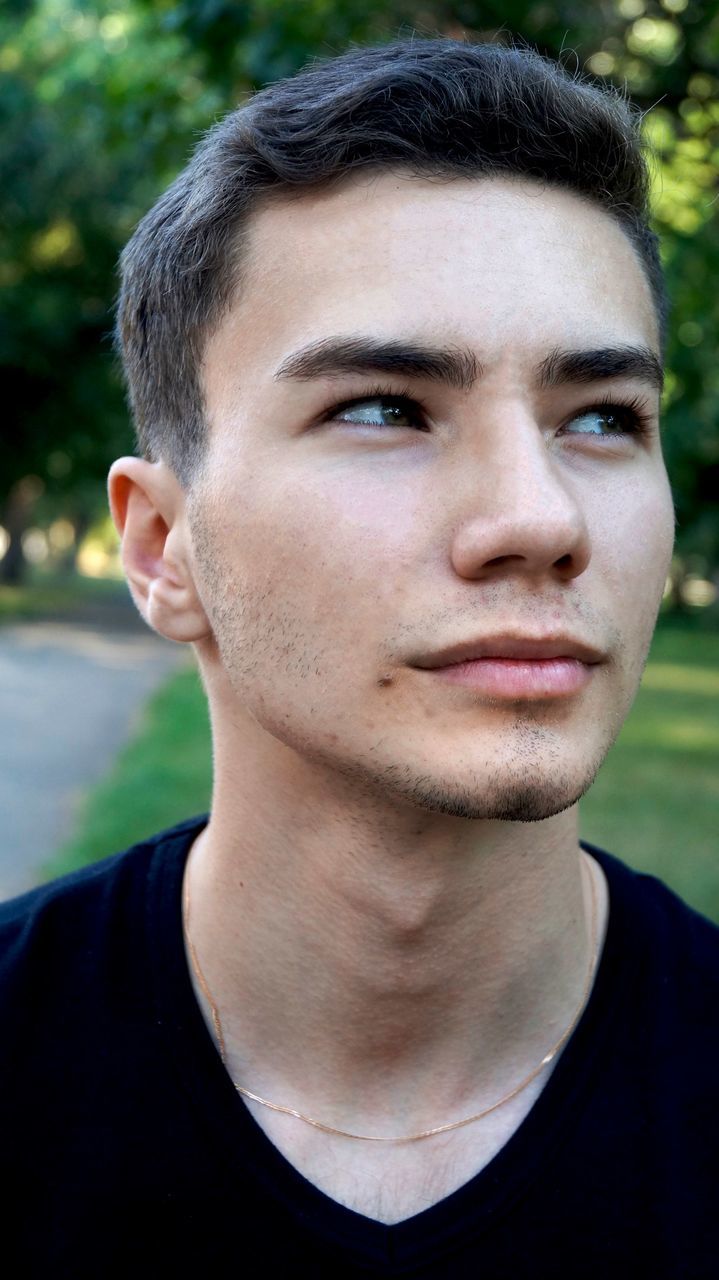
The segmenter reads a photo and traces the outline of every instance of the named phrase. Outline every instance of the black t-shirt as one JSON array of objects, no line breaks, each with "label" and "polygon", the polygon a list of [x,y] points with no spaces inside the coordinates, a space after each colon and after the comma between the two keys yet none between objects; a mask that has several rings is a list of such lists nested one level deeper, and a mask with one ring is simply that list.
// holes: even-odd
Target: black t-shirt
[{"label": "black t-shirt", "polygon": [[719,931],[654,878],[638,875],[606,853],[587,846],[606,872],[610,893],[609,927],[595,985],[586,1009],[538,1101],[502,1150],[478,1175],[439,1204],[391,1227],[342,1207],[305,1180],[274,1147],[253,1120],[221,1064],[194,996],[184,952],[181,919],[181,887],[185,857],[205,819],[194,819],[110,859],[0,906],[0,1146],[3,1172],[1,1256],[7,1276],[55,1278],[267,1276],[356,1277],[486,1277],[490,1280],[714,1277],[719,1273],[717,1067],[719,1059]]}]

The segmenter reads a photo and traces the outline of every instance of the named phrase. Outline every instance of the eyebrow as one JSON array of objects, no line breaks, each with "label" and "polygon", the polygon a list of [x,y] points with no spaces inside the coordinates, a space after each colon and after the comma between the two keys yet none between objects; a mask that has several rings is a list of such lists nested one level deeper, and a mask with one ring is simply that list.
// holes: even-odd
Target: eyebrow
[{"label": "eyebrow", "polygon": [[[274,380],[295,379],[308,381],[320,377],[342,376],[351,373],[383,373],[443,382],[462,391],[468,391],[482,375],[481,364],[469,349],[457,347],[429,347],[405,341],[378,341],[368,337],[358,336],[321,339],[288,356],[275,372]],[[547,388],[574,383],[586,383],[621,376],[634,376],[662,391],[664,377],[661,362],[648,346],[621,345],[581,350],[554,349],[539,365],[537,372],[539,387]]]},{"label": "eyebrow", "polygon": [[290,356],[282,363],[274,375],[276,379],[290,378],[308,380],[322,376],[341,375],[356,372],[378,372],[443,382],[463,391],[472,387],[480,374],[480,367],[474,355],[468,350],[453,347],[441,348],[426,347],[403,341],[378,341],[360,336],[349,338],[327,338],[311,344]]},{"label": "eyebrow", "polygon": [[543,360],[539,367],[539,385],[544,389],[568,383],[586,383],[621,376],[634,377],[646,382],[661,392],[664,384],[664,375],[661,361],[649,347],[624,345],[584,350],[568,350],[556,349]]}]

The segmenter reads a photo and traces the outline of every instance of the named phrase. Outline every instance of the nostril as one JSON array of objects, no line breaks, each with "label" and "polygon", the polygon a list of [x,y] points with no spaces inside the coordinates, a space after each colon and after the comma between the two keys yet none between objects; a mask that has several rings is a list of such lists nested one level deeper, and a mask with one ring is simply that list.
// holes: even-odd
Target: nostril
[{"label": "nostril", "polygon": [[485,562],[485,567],[488,567],[496,565],[500,565],[508,561],[517,560],[521,560],[525,557],[518,555],[509,554],[511,555],[503,555],[490,559]]}]

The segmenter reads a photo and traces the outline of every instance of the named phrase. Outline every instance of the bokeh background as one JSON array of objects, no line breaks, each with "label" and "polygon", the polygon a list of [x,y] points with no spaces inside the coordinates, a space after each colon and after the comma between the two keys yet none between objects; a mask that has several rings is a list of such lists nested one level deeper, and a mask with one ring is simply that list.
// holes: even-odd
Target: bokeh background
[{"label": "bokeh background", "polygon": [[[352,44],[442,33],[476,40],[521,41],[629,94],[644,113],[644,130],[652,151],[654,217],[674,305],[664,406],[665,448],[678,518],[677,548],[654,648],[635,710],[583,808],[583,834],[641,867],[656,871],[696,905],[719,920],[719,728],[716,714],[719,689],[719,362],[716,355],[719,314],[719,9],[713,0],[577,0],[549,3],[515,0],[417,4],[396,0],[253,0],[249,3],[153,0],[81,3],[76,0],[6,0],[0,14],[0,357],[3,393],[0,468],[0,660],[3,633],[23,637],[51,620],[66,619],[91,630],[111,629],[129,609],[103,486],[111,459],[134,448],[111,337],[118,254],[137,221],[182,166],[201,131],[256,88]],[[107,778],[79,806],[77,782],[55,829],[50,872],[92,859],[208,806],[210,759],[206,716],[194,669],[182,669],[160,689]],[[58,723],[50,735],[67,751]],[[36,876],[49,848],[35,854]],[[37,803],[42,804],[42,776],[36,777]]]}]

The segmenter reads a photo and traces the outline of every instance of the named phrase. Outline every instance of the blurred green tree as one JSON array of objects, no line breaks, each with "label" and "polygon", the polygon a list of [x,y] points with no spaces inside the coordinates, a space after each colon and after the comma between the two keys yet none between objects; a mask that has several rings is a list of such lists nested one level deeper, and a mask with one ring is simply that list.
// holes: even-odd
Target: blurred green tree
[{"label": "blurred green tree", "polygon": [[709,0],[610,0],[544,3],[525,0],[408,3],[404,0],[307,0],[300,6],[281,0],[113,0],[39,0],[31,7],[15,1],[0,14],[0,221],[5,232],[0,249],[0,358],[6,390],[0,480],[0,521],[14,537],[0,567],[0,581],[22,573],[19,537],[38,503],[69,516],[80,529],[104,503],[103,478],[113,456],[132,448],[132,437],[110,339],[117,254],[136,221],[182,165],[198,133],[257,86],[293,72],[313,56],[329,56],[356,42],[380,41],[415,31],[419,36],[443,33],[475,39],[521,39],[627,91],[646,113],[646,135],[655,149],[655,215],[676,310],[668,350],[669,376],[665,407],[666,450],[676,499],[681,567],[713,571],[719,563],[719,374],[714,356],[719,306],[711,281],[719,277],[719,237],[715,213],[719,149],[719,12]]}]

